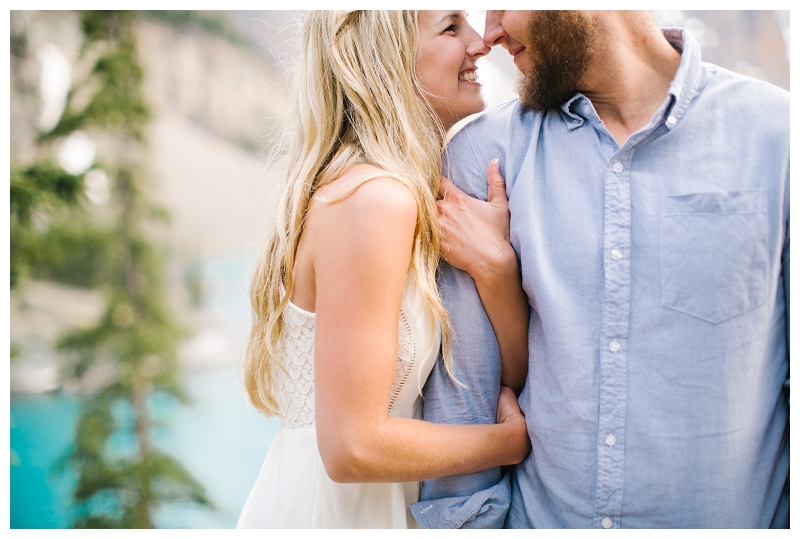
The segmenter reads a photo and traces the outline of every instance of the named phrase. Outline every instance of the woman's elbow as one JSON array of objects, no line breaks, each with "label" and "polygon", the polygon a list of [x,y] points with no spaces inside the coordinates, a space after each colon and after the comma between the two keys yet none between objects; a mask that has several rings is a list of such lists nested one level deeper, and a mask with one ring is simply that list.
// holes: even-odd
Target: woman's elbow
[{"label": "woman's elbow", "polygon": [[346,483],[366,482],[370,481],[372,468],[368,449],[362,444],[356,441],[344,441],[339,440],[326,443],[319,442],[319,450],[323,465],[329,478],[335,482]]}]

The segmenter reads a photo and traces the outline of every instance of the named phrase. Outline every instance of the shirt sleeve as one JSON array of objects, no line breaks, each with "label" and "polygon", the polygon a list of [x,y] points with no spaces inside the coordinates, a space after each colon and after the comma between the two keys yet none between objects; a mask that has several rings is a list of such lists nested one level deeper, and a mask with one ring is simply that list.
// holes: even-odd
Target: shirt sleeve
[{"label": "shirt sleeve", "polygon": [[412,505],[411,510],[421,528],[430,529],[477,529],[498,528],[502,527],[509,508],[510,500],[510,472],[506,471],[501,481],[477,492],[470,496],[455,496],[422,501]]},{"label": "shirt sleeve", "polygon": [[[445,424],[494,424],[500,387],[501,367],[499,348],[487,315],[484,310],[473,279],[466,273],[442,262],[439,274],[439,284],[444,304],[453,323],[452,350],[455,376],[462,386],[453,381],[445,370],[440,356],[424,388],[423,417],[426,421]],[[510,481],[507,475],[503,476],[499,467],[472,474],[444,477],[423,481],[419,503],[412,505],[411,510],[421,527],[438,528],[472,527],[477,528],[499,528],[503,525],[510,503]],[[473,148],[464,130],[451,141],[445,156],[445,173],[453,183],[468,194],[485,200],[487,196],[485,173],[487,164]]]}]

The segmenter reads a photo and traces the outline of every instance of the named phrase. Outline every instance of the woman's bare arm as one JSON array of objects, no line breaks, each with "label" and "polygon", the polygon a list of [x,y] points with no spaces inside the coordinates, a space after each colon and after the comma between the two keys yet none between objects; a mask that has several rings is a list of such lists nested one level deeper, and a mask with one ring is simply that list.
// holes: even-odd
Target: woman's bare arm
[{"label": "woman's bare arm", "polygon": [[318,443],[323,462],[330,478],[342,482],[394,482],[420,480],[447,475],[469,473],[492,467],[519,463],[530,449],[525,421],[514,399],[503,407],[507,414],[496,425],[438,425],[412,419],[389,417],[388,410],[397,354],[398,319],[404,283],[409,266],[417,215],[415,201],[410,191],[397,180],[378,178],[365,183],[340,202],[317,204],[309,217],[304,233],[316,283],[315,400]]},{"label": "woman's bare arm", "polygon": [[488,201],[484,202],[464,194],[446,178],[442,178],[440,193],[442,199],[437,202],[442,233],[442,253],[448,263],[469,273],[473,278],[498,342],[502,364],[501,384],[511,387],[518,395],[524,386],[528,367],[528,327],[530,314],[526,295],[522,287],[521,276],[517,258],[509,239],[509,213],[504,180],[500,173],[498,159],[490,162],[487,172],[488,192]]}]

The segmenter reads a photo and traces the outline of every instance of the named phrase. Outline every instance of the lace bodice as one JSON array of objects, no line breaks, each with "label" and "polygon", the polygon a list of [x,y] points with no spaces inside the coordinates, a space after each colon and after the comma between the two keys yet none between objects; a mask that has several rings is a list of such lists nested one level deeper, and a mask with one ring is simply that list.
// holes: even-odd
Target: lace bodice
[{"label": "lace bodice", "polygon": [[[314,371],[314,352],[315,314],[303,310],[289,302],[284,314],[284,328],[278,344],[278,359],[285,369],[278,368],[275,373],[276,395],[282,414],[282,426],[291,429],[313,428],[315,424]],[[405,392],[414,391],[418,395],[435,359],[435,349],[432,354],[430,343],[438,343],[438,336],[427,335],[431,330],[424,328],[428,319],[425,312],[419,309],[420,301],[410,303],[405,293],[398,324],[398,347],[394,378],[391,390],[389,413],[396,416],[398,401],[415,368],[420,378],[418,388],[411,387]],[[413,404],[415,399],[403,398],[403,410],[399,410],[399,415],[411,417],[412,413],[406,402]],[[428,354],[419,360],[420,346],[428,347]],[[406,314],[410,307],[413,311],[411,317]],[[423,330],[427,334],[421,338],[420,334]]]},{"label": "lace bodice", "polygon": [[315,417],[314,406],[314,370],[313,366],[315,315],[302,310],[290,302],[284,312],[284,327],[279,343],[279,361],[286,371],[279,369],[276,374],[276,395],[282,414],[282,425],[291,428],[307,428],[313,426]]}]

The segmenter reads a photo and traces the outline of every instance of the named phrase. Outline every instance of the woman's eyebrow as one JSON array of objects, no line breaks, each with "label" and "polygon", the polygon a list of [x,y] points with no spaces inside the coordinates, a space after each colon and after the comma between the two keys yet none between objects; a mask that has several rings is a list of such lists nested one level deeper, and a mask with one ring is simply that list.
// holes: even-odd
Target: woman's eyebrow
[{"label": "woman's eyebrow", "polygon": [[458,19],[461,13],[457,12],[453,12],[441,18],[437,23],[438,24],[445,20],[446,19],[450,18],[454,19]]}]

